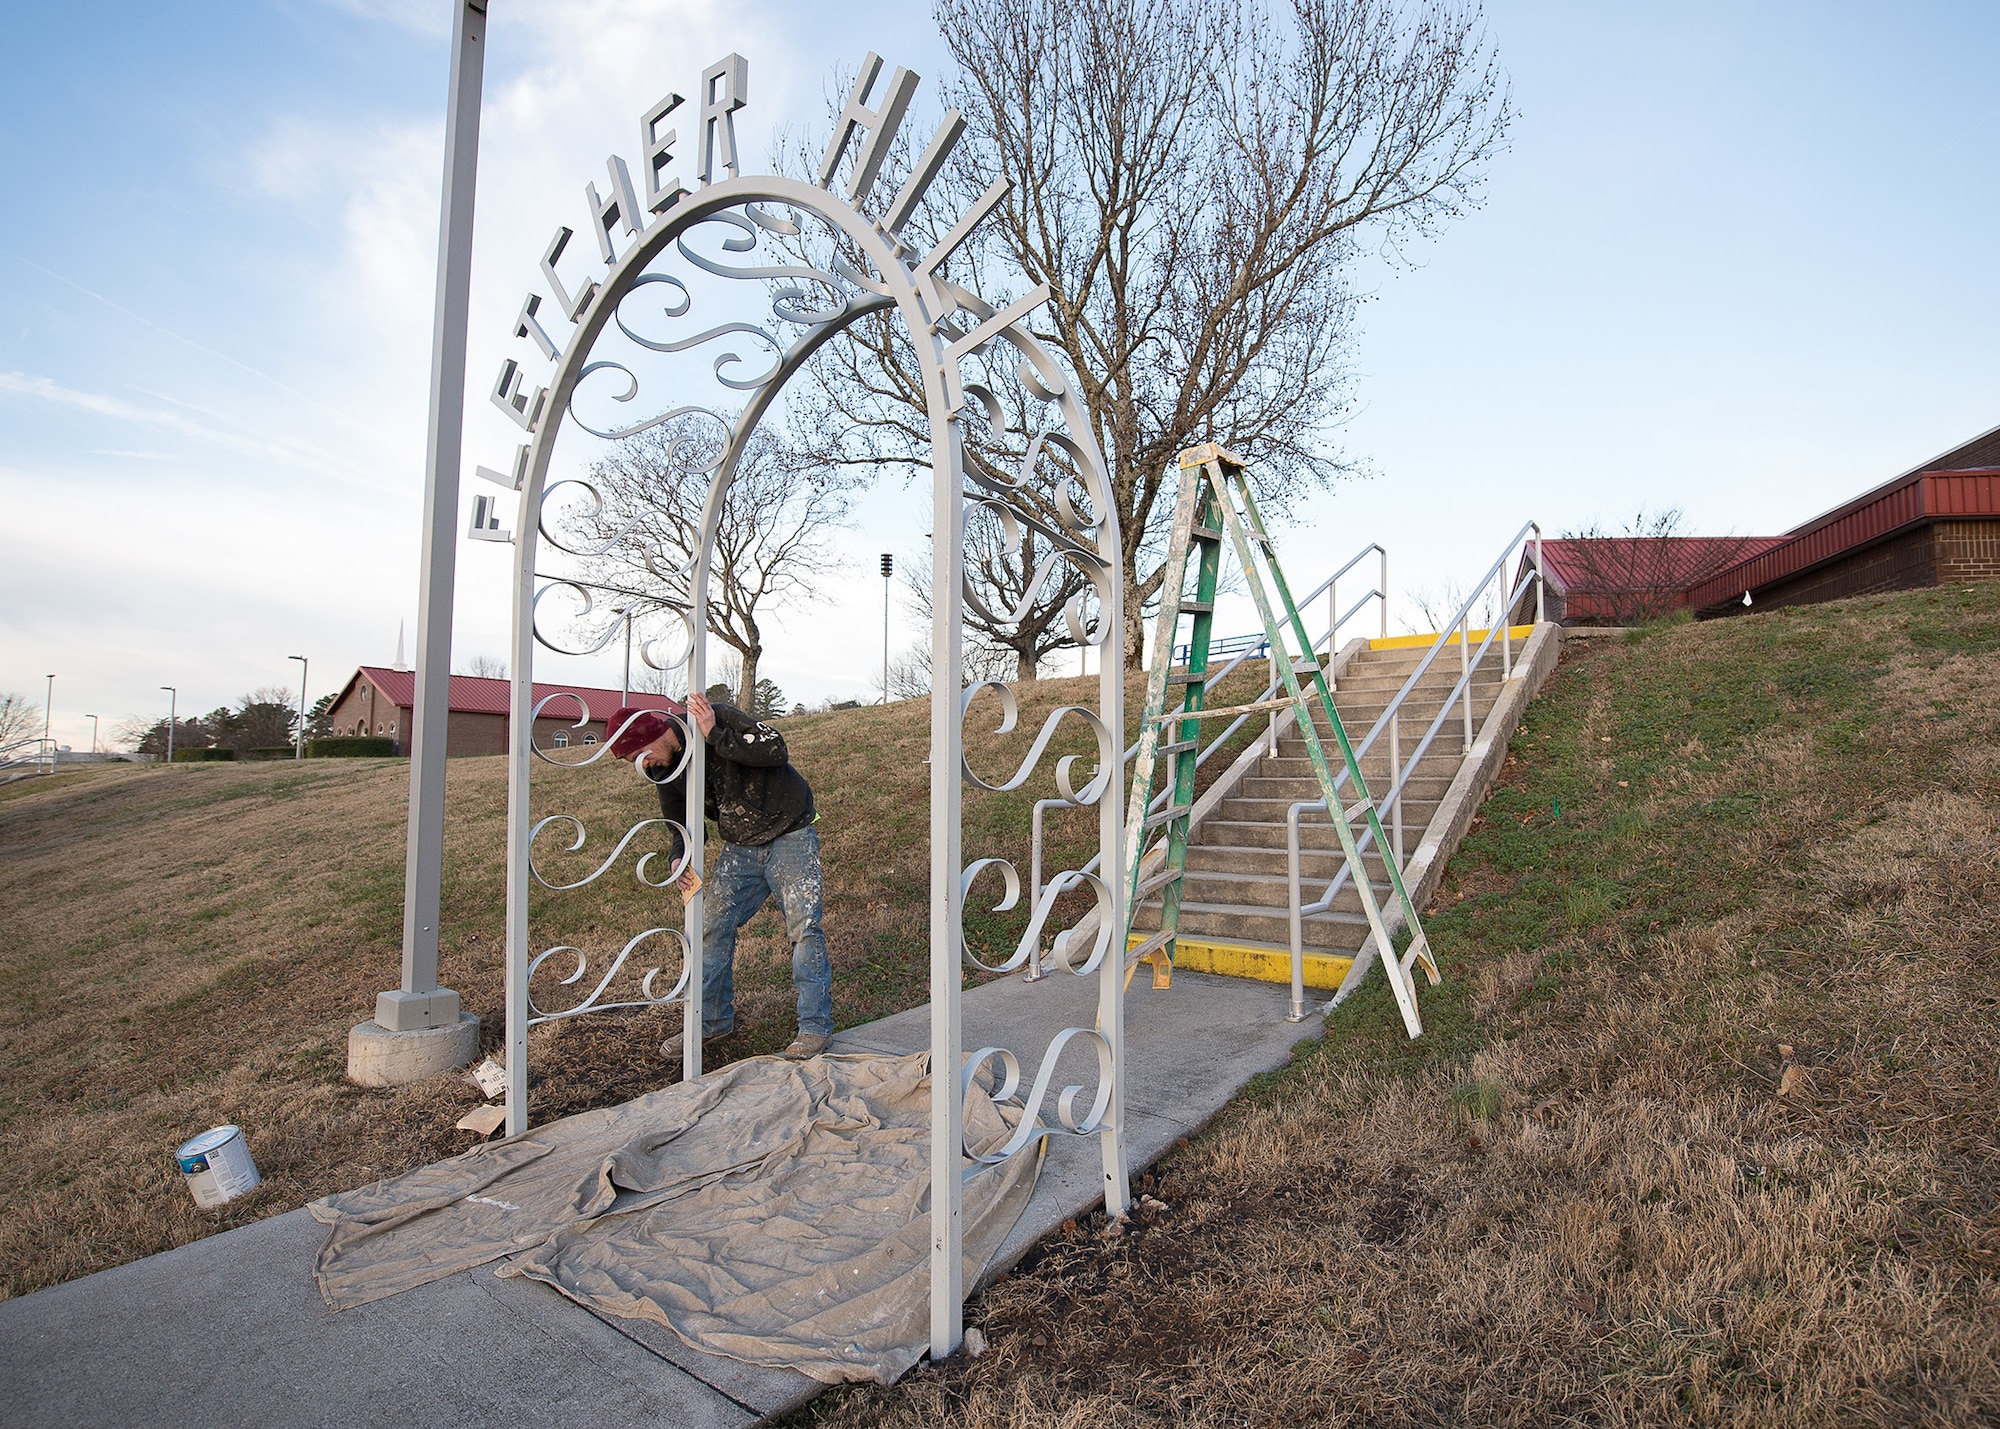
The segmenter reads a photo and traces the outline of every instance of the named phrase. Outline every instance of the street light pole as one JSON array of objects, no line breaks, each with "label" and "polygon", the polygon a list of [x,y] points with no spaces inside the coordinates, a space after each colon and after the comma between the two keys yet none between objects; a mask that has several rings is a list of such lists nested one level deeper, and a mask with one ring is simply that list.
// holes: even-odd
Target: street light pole
[{"label": "street light pole", "polygon": [[884,552],[881,557],[881,571],[884,581],[883,673],[883,702],[885,706],[890,701],[889,675],[889,621],[890,581],[893,571],[893,554]]},{"label": "street light pole", "polygon": [[166,760],[169,767],[173,761],[175,731],[177,723],[177,688],[164,686],[159,688],[170,692],[170,712]]},{"label": "street light pole", "polygon": [[43,741],[43,748],[47,755],[49,771],[53,773],[55,766],[54,748],[50,740],[50,735],[52,712],[52,694],[54,675],[47,675],[47,692],[45,700],[45,723]]},{"label": "street light pole", "polygon": [[93,730],[91,748],[91,752],[94,756],[98,751],[98,728],[99,716],[95,714],[90,714],[86,716],[93,721]]},{"label": "street light pole", "polygon": [[302,667],[298,721],[295,754],[295,761],[303,759],[303,745],[305,740],[307,675],[309,670],[308,658],[300,655],[289,655],[287,659],[300,661]]}]

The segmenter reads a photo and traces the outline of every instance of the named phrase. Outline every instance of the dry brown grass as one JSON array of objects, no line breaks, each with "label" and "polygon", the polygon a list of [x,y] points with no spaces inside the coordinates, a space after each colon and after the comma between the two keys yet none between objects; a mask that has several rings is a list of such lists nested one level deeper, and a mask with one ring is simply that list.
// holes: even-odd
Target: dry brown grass
[{"label": "dry brown grass", "polygon": [[[473,1139],[452,1124],[481,1098],[456,1076],[389,1091],[355,1088],[344,1080],[346,1033],[398,979],[408,766],[400,762],[331,760],[263,765],[111,766],[0,787],[0,1128],[9,1150],[0,1171],[0,1296],[24,1293],[297,1206],[312,1198],[463,1151]],[[847,1026],[923,1003],[927,986],[927,704],[922,701],[788,720],[784,727],[820,807],[837,1020]],[[500,1049],[505,764],[479,757],[450,764],[441,975],[483,1019],[486,1050]],[[540,1028],[531,1039],[531,1114],[537,1121],[627,1099],[656,1087],[677,1072],[657,1056],[668,1012],[603,1014]],[[678,921],[678,897],[636,885],[627,862],[584,891],[536,895],[536,946],[568,941],[602,959],[647,925]],[[772,909],[745,930],[737,963],[739,1035],[714,1047],[721,1061],[779,1049],[794,1033],[789,947]],[[624,767],[600,767],[538,774],[536,812],[578,811],[592,830],[584,853],[543,859],[552,877],[589,870],[630,823],[658,809]],[[179,1141],[230,1120],[243,1125],[266,1184],[218,1214],[196,1209],[170,1159]],[[1023,692],[1021,726],[1003,739],[978,705],[967,726],[976,766],[989,778],[1010,776],[1050,708],[1092,696],[1096,681],[1052,680]],[[1010,855],[1026,878],[1029,802],[1054,791],[1046,763],[1022,795],[966,797],[966,856]],[[1072,812],[1051,819],[1051,870],[1095,838],[1091,816]],[[967,918],[972,933],[995,949],[1026,922],[1023,910]]]},{"label": "dry brown grass", "polygon": [[825,1425],[1732,1424],[1974,1424],[2000,1421],[2000,840],[2000,584],[1858,601],[1665,632],[1566,660],[1433,910],[1448,983],[1428,996],[1426,1042],[1402,1045],[1380,991],[1338,1019],[1329,1039],[1157,1168],[1144,1184],[1171,1207],[1116,1235],[1089,1217],[971,1307],[991,1350],[914,1374],[894,1389],[842,1391],[801,1414]]}]

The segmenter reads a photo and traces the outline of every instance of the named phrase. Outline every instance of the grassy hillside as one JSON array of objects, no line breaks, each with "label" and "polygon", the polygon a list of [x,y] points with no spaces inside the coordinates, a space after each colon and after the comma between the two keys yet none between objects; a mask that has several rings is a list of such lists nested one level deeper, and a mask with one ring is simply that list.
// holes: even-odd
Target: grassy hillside
[{"label": "grassy hillside", "polygon": [[[466,1149],[473,1139],[452,1124],[481,1098],[457,1076],[394,1090],[363,1090],[344,1081],[346,1033],[398,979],[408,767],[401,761],[330,761],[261,765],[103,766],[0,787],[0,1128],[11,1153],[0,1164],[0,1296],[60,1282]],[[820,807],[837,1020],[847,1026],[924,1002],[927,984],[927,701],[789,719],[783,727]],[[487,1050],[498,1051],[502,1030],[504,762],[480,757],[449,765],[441,975],[483,1019]],[[606,1013],[538,1029],[531,1044],[531,1113],[537,1121],[634,1097],[678,1075],[657,1053],[669,1013]],[[535,895],[535,946],[573,943],[603,961],[640,929],[679,922],[679,896],[638,886],[630,871],[636,849],[589,889]],[[591,830],[584,851],[564,856],[557,829],[543,835],[542,867],[553,882],[583,876],[655,802],[628,768],[605,763],[580,771],[538,770],[535,813],[576,812]],[[795,1032],[788,947],[773,909],[746,929],[737,964],[738,1035],[714,1048],[720,1061],[781,1048]],[[227,1120],[242,1124],[267,1183],[218,1214],[196,1210],[170,1158],[182,1139]],[[1050,710],[1094,695],[1095,681],[1057,680],[1030,687],[1011,735],[991,736],[999,702],[982,694],[967,722],[973,765],[992,783],[1010,777]],[[1011,856],[1026,881],[1031,800],[1055,793],[1051,757],[1018,795],[966,793],[965,856]],[[1050,871],[1092,846],[1094,816],[1073,810],[1050,818]],[[1025,924],[1027,910],[967,915],[968,935],[997,956]],[[1054,750],[1084,753],[1092,747],[1072,715]],[[536,982],[551,1006],[565,1006],[553,977]],[[998,898],[997,876],[976,888]]]},{"label": "grassy hillside", "polygon": [[1447,981],[1425,995],[1427,1038],[1406,1042],[1379,980],[1333,1019],[1331,1031],[1143,1181],[1169,1208],[1116,1235],[1086,1220],[970,1307],[991,1348],[979,1359],[921,1371],[893,1390],[829,1394],[800,1417],[825,1425],[1242,1425],[1995,1423],[2000,1415],[2000,643],[2000,582],[1663,628],[1632,642],[1575,642],[1515,743],[1503,781],[1453,865],[1430,920]]}]

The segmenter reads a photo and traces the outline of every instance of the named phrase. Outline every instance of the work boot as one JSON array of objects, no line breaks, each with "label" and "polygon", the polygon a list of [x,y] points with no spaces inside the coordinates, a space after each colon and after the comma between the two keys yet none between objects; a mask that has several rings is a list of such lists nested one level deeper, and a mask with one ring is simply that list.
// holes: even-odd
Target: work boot
[{"label": "work boot", "polygon": [[807,1060],[824,1052],[829,1044],[829,1037],[820,1034],[801,1032],[782,1054],[784,1058],[797,1061]]},{"label": "work boot", "polygon": [[[682,1060],[685,1041],[685,1032],[679,1032],[672,1035],[660,1044],[660,1052],[664,1058],[674,1061]],[[732,1035],[733,1029],[718,1033],[704,1033],[703,1038],[704,1045],[715,1042]]]}]

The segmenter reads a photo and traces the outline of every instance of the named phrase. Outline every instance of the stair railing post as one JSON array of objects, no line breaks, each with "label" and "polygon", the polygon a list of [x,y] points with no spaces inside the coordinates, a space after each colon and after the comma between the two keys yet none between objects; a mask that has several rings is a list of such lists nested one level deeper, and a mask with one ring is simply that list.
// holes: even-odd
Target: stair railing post
[{"label": "stair railing post", "polygon": [[1512,679],[1511,646],[1511,623],[1512,615],[1511,606],[1502,613],[1501,639],[1503,659],[1503,681]]},{"label": "stair railing post", "polygon": [[1538,624],[1546,621],[1545,601],[1546,579],[1543,563],[1542,537],[1540,528],[1537,524],[1534,528],[1534,536],[1536,583],[1536,620]]},{"label": "stair railing post", "polygon": [[[1278,746],[1278,712],[1274,709],[1269,713],[1266,735],[1266,751],[1268,757],[1276,758]],[[1282,687],[1278,669],[1278,661],[1281,656],[1281,648],[1277,644],[1269,647],[1269,683],[1274,697]]]},{"label": "stair railing post", "polygon": [[[1032,810],[1031,871],[1029,905],[1031,911],[1039,906],[1041,897],[1041,876],[1043,852],[1043,822],[1045,810],[1053,805],[1067,801],[1038,800]],[[1047,975],[1038,952],[1029,958],[1023,981],[1037,981]]]},{"label": "stair railing post", "polygon": [[1400,711],[1396,710],[1390,716],[1390,786],[1395,792],[1391,810],[1394,854],[1399,871],[1405,866],[1404,847],[1402,770],[1400,751]]},{"label": "stair railing post", "polygon": [[1461,615],[1458,632],[1460,648],[1461,682],[1463,689],[1464,739],[1464,753],[1470,753],[1473,741],[1473,722],[1469,654],[1469,612]]},{"label": "stair railing post", "polygon": [[1385,547],[1378,546],[1380,557],[1380,570],[1378,582],[1380,609],[1380,637],[1386,640],[1389,636],[1388,615],[1389,582],[1388,577],[1388,555]]},{"label": "stair railing post", "polygon": [[1292,995],[1288,1021],[1297,1022],[1304,1020],[1303,976],[1301,864],[1299,819],[1302,809],[1317,806],[1294,802],[1287,812],[1287,863],[1291,981]]}]

